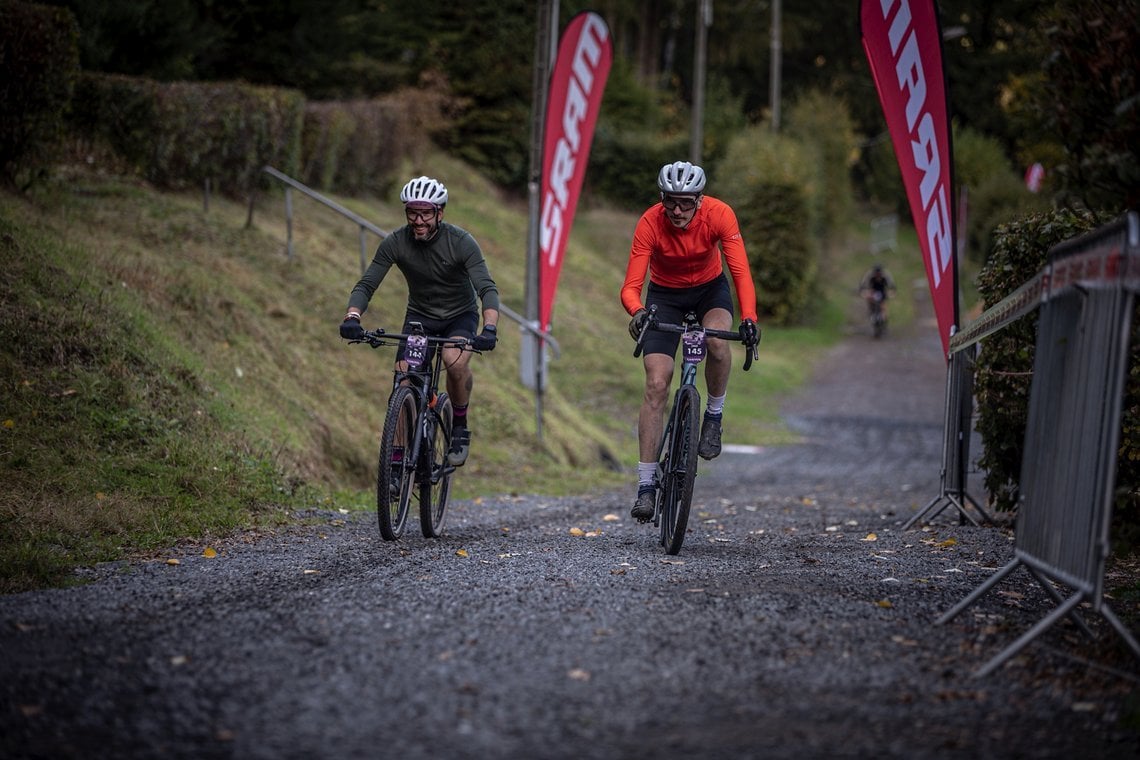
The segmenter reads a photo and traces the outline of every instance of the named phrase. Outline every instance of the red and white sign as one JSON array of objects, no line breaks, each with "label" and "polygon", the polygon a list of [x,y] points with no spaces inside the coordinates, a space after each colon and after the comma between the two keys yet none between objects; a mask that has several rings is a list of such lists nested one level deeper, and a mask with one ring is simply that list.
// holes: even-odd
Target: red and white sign
[{"label": "red and white sign", "polygon": [[892,140],[922,252],[942,344],[947,360],[950,335],[958,327],[957,266],[955,254],[952,196],[952,164],[951,141],[943,66],[941,33],[934,0],[861,0],[860,16],[862,40]]},{"label": "red and white sign", "polygon": [[612,62],[612,44],[607,25],[600,15],[584,11],[571,20],[561,38],[552,74],[546,112],[539,231],[539,318],[542,329],[550,331],[553,304],[567,240],[578,202],[605,85]]}]

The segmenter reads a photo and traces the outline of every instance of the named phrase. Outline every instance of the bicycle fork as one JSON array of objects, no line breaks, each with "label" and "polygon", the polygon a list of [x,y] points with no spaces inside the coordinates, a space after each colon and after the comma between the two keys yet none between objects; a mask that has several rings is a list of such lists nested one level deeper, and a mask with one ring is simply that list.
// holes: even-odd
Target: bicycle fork
[{"label": "bicycle fork", "polygon": [[683,363],[680,387],[676,390],[672,401],[671,412],[665,428],[657,455],[655,508],[652,523],[655,527],[659,527],[666,496],[666,484],[671,481],[670,472],[666,472],[666,467],[674,471],[682,466],[669,454],[673,449],[673,440],[677,418],[676,413],[683,389],[687,385],[695,385],[697,368],[697,363],[687,361]]}]

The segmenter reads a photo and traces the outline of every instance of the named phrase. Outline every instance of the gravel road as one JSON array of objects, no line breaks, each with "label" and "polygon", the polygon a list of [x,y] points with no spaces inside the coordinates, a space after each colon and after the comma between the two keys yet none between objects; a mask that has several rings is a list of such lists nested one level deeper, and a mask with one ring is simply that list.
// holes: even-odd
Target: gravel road
[{"label": "gravel road", "polygon": [[[734,447],[700,468],[689,535],[679,557],[665,557],[652,530],[627,517],[632,492],[568,498],[494,497],[454,503],[442,540],[420,538],[416,524],[397,544],[380,541],[372,519],[314,512],[315,526],[212,544],[218,556],[203,557],[204,546],[177,546],[155,561],[100,567],[85,587],[0,596],[0,755],[6,758],[443,758],[1135,758],[1140,750],[1140,665],[1098,615],[1086,616],[1100,640],[1082,639],[1068,621],[1057,624],[988,677],[974,673],[1054,607],[1025,571],[1017,571],[947,625],[934,622],[1014,556],[1011,528],[960,526],[950,513],[906,532],[901,525],[938,493],[945,372],[933,326],[927,323],[877,341],[858,331],[831,352],[808,387],[783,410],[804,443],[769,449]],[[1135,619],[1135,612],[1112,603],[1120,617]]]}]

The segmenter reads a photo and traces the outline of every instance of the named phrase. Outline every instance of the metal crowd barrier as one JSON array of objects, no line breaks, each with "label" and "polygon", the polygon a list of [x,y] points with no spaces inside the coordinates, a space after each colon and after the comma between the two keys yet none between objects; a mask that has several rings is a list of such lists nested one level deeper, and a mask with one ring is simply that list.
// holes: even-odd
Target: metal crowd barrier
[{"label": "metal crowd barrier", "polygon": [[[1140,217],[1132,211],[1116,222],[1054,247],[1043,271],[990,310],[960,335],[959,345],[977,340],[1041,304],[1021,476],[1014,559],[935,622],[941,625],[955,617],[1018,567],[1023,565],[1058,606],[975,673],[981,677],[993,671],[1056,622],[1068,615],[1091,638],[1092,631],[1076,612],[1083,601],[1104,617],[1139,658],[1140,645],[1105,602],[1103,594],[1105,564],[1110,552],[1109,535],[1123,393],[1130,354],[1130,332],[1135,291],[1140,287]],[[1066,599],[1057,588],[1063,586],[1072,590]]]},{"label": "metal crowd barrier", "polygon": [[973,383],[976,354],[974,350],[958,350],[950,354],[947,375],[943,446],[939,493],[903,525],[902,529],[907,530],[920,520],[932,519],[952,505],[958,511],[960,518],[978,527],[979,522],[971,512],[971,507],[985,522],[992,523],[993,519],[986,511],[967,491],[967,475],[973,411]]}]

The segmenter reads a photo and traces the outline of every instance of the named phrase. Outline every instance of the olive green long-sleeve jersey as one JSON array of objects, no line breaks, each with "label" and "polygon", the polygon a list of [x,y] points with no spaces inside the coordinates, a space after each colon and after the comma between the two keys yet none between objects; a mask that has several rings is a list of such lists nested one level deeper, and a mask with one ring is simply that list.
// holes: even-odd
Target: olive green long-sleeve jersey
[{"label": "olive green long-sleeve jersey", "polygon": [[381,241],[369,266],[350,294],[348,304],[363,313],[375,292],[393,265],[404,275],[409,291],[408,309],[434,319],[448,320],[462,313],[477,310],[477,297],[484,309],[499,309],[499,296],[497,287],[490,274],[480,246],[465,229],[440,221],[438,233],[429,241],[416,241],[409,224],[394,231]]}]

